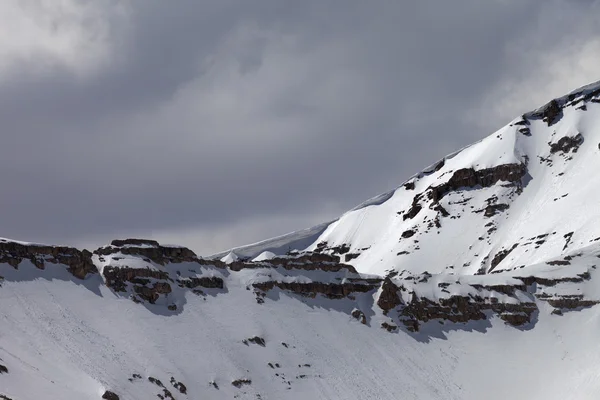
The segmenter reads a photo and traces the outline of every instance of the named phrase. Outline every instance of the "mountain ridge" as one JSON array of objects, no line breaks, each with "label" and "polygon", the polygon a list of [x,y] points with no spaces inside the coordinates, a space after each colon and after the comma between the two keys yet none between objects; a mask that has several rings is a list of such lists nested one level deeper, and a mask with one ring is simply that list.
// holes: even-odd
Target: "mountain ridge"
[{"label": "mountain ridge", "polygon": [[382,399],[557,398],[596,398],[600,390],[595,367],[599,354],[594,333],[600,326],[600,278],[596,269],[600,256],[600,214],[592,201],[600,195],[600,179],[593,172],[600,163],[600,82],[574,91],[516,119],[493,134],[446,157],[403,182],[397,189],[368,200],[329,223],[204,258],[185,247],[161,244],[150,239],[119,239],[92,251],[0,239],[0,399],[75,398],[116,400],[228,398],[245,399]]}]

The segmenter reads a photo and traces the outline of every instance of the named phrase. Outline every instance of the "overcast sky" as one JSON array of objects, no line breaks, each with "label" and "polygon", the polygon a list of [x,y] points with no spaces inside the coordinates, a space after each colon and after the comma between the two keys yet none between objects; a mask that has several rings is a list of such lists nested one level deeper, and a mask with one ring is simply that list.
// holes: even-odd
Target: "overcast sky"
[{"label": "overcast sky", "polygon": [[580,0],[421,0],[417,1],[311,0],[1,0],[0,5],[0,236],[31,241],[94,247],[118,237],[147,237],[188,246],[204,255],[328,221],[366,199],[400,185],[406,178],[451,152],[489,134],[522,113],[582,85],[600,79],[600,2]]}]

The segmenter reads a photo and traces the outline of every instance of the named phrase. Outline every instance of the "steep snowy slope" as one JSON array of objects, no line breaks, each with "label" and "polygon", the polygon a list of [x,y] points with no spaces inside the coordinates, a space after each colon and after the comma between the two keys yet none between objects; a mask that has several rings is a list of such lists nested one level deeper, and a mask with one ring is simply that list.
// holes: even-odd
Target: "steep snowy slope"
[{"label": "steep snowy slope", "polygon": [[[117,241],[90,254],[75,249],[0,241],[0,388],[0,398],[17,400],[52,399],[320,399],[502,399],[507,397],[535,399],[596,399],[600,389],[596,362],[600,354],[596,333],[600,325],[594,294],[600,293],[594,263],[600,253],[600,247],[589,248],[585,255],[571,258],[568,274],[557,265],[530,266],[536,277],[500,274],[454,277],[450,275],[382,278],[361,275],[334,256],[312,253],[252,263],[237,262],[229,264],[199,259],[189,249],[163,246],[149,240]],[[411,292],[414,298],[408,303],[404,300]]]},{"label": "steep snowy slope", "polygon": [[600,394],[599,347],[597,337],[600,326],[600,222],[595,200],[600,191],[595,172],[600,161],[600,84],[593,84],[524,115],[491,136],[432,165],[390,193],[376,197],[329,223],[203,259],[189,249],[140,239],[117,240],[94,251],[0,239],[0,400],[75,399],[139,400],[210,399],[596,399]]},{"label": "steep snowy slope", "polygon": [[237,256],[252,258],[264,250],[279,251],[286,249],[335,251],[343,249],[347,261],[360,271],[382,274],[389,270],[438,273],[446,271],[461,274],[488,273],[541,262],[583,248],[600,236],[600,211],[593,199],[600,197],[600,176],[596,172],[600,167],[600,83],[595,83],[549,103],[538,110],[526,114],[481,141],[443,159],[411,178],[396,190],[373,199],[345,214],[325,228],[319,227],[306,232],[321,232],[310,244],[300,248],[296,242],[282,243],[282,239],[295,237],[294,233],[282,238],[232,250]]}]

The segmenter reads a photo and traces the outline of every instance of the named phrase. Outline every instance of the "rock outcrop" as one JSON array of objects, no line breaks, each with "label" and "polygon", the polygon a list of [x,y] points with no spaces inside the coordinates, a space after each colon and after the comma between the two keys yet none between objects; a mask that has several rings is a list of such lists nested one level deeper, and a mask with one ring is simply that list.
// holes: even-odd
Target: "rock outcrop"
[{"label": "rock outcrop", "polygon": [[79,279],[85,279],[88,274],[96,274],[97,270],[91,259],[92,253],[86,250],[79,250],[71,247],[57,246],[52,246],[33,244],[25,244],[17,242],[0,240],[0,263],[6,263],[17,269],[22,260],[28,260],[38,268],[44,270],[47,264],[61,264],[67,266],[67,270],[74,276]]},{"label": "rock outcrop", "polygon": [[94,251],[94,254],[104,256],[113,255],[119,253],[126,255],[137,256],[151,261],[157,264],[164,265],[171,263],[194,262],[198,262],[199,260],[196,254],[191,250],[185,247],[169,246],[161,246],[157,241],[142,239],[126,239],[124,240],[113,240],[110,246],[102,247]]}]

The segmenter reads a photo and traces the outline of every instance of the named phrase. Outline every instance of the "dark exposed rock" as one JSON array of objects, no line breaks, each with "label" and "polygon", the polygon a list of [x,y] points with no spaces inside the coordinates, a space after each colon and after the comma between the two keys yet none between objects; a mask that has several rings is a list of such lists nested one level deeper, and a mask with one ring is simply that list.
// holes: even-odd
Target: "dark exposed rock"
[{"label": "dark exposed rock", "polygon": [[345,257],[344,261],[347,262],[348,262],[359,257],[360,255],[360,253],[349,253],[345,255]]},{"label": "dark exposed rock", "polygon": [[550,126],[551,126],[557,122],[562,118],[563,114],[562,108],[556,99],[551,101],[540,109],[539,111],[530,114],[530,118],[540,118]]},{"label": "dark exposed rock", "polygon": [[119,396],[109,390],[107,390],[102,396],[103,399],[108,400],[119,400]]},{"label": "dark exposed rock", "polygon": [[446,194],[464,187],[470,188],[479,187],[491,187],[499,181],[503,181],[511,183],[518,184],[528,171],[524,164],[504,164],[495,167],[478,170],[471,168],[460,169],[454,172],[451,178],[444,184],[430,188],[429,196],[435,203],[439,202]]},{"label": "dark exposed rock", "polygon": [[342,255],[348,253],[350,250],[350,246],[346,244],[342,244],[342,245],[330,248],[332,249],[329,250],[331,250],[333,254],[340,254]]},{"label": "dark exposed rock", "polygon": [[136,281],[136,278],[151,278],[159,280],[168,280],[169,276],[168,273],[148,268],[138,268],[116,267],[111,267],[109,266],[104,268],[103,273],[107,286],[117,292],[124,292],[126,289],[126,282],[135,283],[140,283],[146,281]]},{"label": "dark exposed rock", "polygon": [[541,285],[550,287],[556,285],[560,283],[578,283],[582,282],[591,278],[589,272],[586,272],[570,277],[552,278],[554,279],[531,276],[527,277],[514,277],[522,281],[523,281],[525,285],[529,286],[535,283]]},{"label": "dark exposed rock", "polygon": [[403,220],[412,219],[422,210],[422,206],[420,204],[416,203],[413,200],[413,204],[411,207],[403,216]]},{"label": "dark exposed rock", "polygon": [[102,399],[109,400],[119,400],[119,396],[117,395],[113,392],[109,391],[105,391],[105,392],[102,397]]},{"label": "dark exposed rock", "polygon": [[390,278],[386,277],[383,282],[380,295],[378,299],[377,304],[383,311],[385,315],[392,309],[402,304],[402,300],[398,292],[400,288],[394,284]]},{"label": "dark exposed rock", "polygon": [[[337,272],[345,269],[352,273],[357,273],[356,269],[351,265],[341,263],[339,256],[323,253],[325,249],[323,246],[319,252],[310,252],[302,253],[296,256],[286,257],[276,257],[267,261],[251,262],[237,261],[232,263],[227,266],[231,271],[240,271],[244,269],[269,268],[276,268],[280,267],[289,270],[297,269],[298,270],[319,270],[329,272]],[[346,257],[350,254],[346,252]],[[338,248],[338,253],[341,250]]]},{"label": "dark exposed rock", "polygon": [[199,262],[197,255],[190,249],[183,247],[174,247],[162,246],[157,242],[152,240],[138,239],[128,239],[124,240],[116,240],[112,241],[111,245],[97,249],[93,254],[104,255],[110,255],[118,253],[146,258],[158,264],[163,265],[167,263]]},{"label": "dark exposed rock", "polygon": [[500,203],[502,204],[492,204],[488,205],[485,209],[484,216],[487,217],[491,217],[495,215],[508,209],[509,209],[509,205],[508,204],[504,204]]},{"label": "dark exposed rock", "polygon": [[572,239],[574,232],[570,232],[562,236],[565,238],[565,244],[563,248],[563,251],[566,250],[570,243]]},{"label": "dark exposed rock", "polygon": [[181,286],[192,289],[198,287],[224,289],[224,282],[222,278],[216,277],[192,277],[190,278],[185,278],[178,281]]},{"label": "dark exposed rock", "polygon": [[174,377],[171,377],[170,382],[174,388],[178,390],[179,392],[183,394],[187,394],[187,387],[181,382],[176,381]]},{"label": "dark exposed rock", "polygon": [[414,190],[415,188],[415,182],[413,181],[409,181],[411,182],[408,182],[403,185],[406,190]]},{"label": "dark exposed rock", "polygon": [[553,307],[557,309],[567,309],[571,310],[573,309],[590,307],[595,305],[600,304],[600,301],[584,299],[583,295],[564,295],[560,296],[554,296],[556,297],[541,299],[546,301]]},{"label": "dark exposed rock", "polygon": [[30,260],[38,269],[45,269],[46,263],[55,264],[62,264],[68,266],[67,270],[74,276],[80,279],[84,279],[89,274],[93,274],[97,273],[97,269],[94,265],[91,259],[92,254],[86,250],[81,251],[72,247],[56,246],[50,246],[30,244],[24,244],[8,241],[0,241],[0,263],[7,263],[16,269],[23,259]]},{"label": "dark exposed rock", "polygon": [[0,365],[0,374],[8,373],[9,372],[7,367],[1,364]]},{"label": "dark exposed rock", "polygon": [[456,295],[448,298],[442,298],[437,301],[433,301],[424,297],[420,297],[414,296],[411,302],[407,304],[400,313],[402,321],[410,331],[418,331],[420,323],[432,320],[444,320],[456,323],[465,323],[471,321],[485,320],[487,317],[484,311],[492,311],[505,321],[505,322],[514,326],[519,326],[531,322],[531,318],[537,307],[534,303],[522,302],[517,304],[507,303],[502,303],[497,301],[488,301],[484,298],[476,296],[460,296]]},{"label": "dark exposed rock", "polygon": [[244,344],[248,345],[248,343],[251,343],[256,344],[262,347],[264,347],[266,346],[266,342],[263,338],[256,336],[243,340]]},{"label": "dark exposed rock", "polygon": [[164,387],[163,383],[159,380],[153,377],[148,377],[148,381],[160,387],[164,388]]},{"label": "dark exposed rock", "polygon": [[118,240],[120,239],[113,240],[111,243],[112,246],[121,247],[129,245],[136,246],[141,246],[148,245],[146,246],[158,247],[160,246],[158,242],[154,240],[145,239],[141,239],[129,238],[131,239]]},{"label": "dark exposed rock", "polygon": [[360,310],[358,309],[354,309],[351,314],[352,316],[363,324],[366,325],[367,322],[365,314]]},{"label": "dark exposed rock", "polygon": [[255,283],[252,286],[257,289],[267,292],[276,287],[280,289],[292,292],[307,297],[314,297],[318,294],[321,294],[331,299],[339,299],[344,298],[355,292],[365,293],[377,287],[377,285],[361,283],[345,283],[341,284],[317,282],[308,283],[292,282],[287,282],[267,281],[269,282]]},{"label": "dark exposed rock", "polygon": [[493,257],[489,271],[490,273],[519,245],[516,242],[511,248],[505,249],[500,251]]},{"label": "dark exposed rock", "polygon": [[479,290],[483,290],[482,289],[490,291],[494,291],[505,294],[510,296],[514,295],[516,290],[526,291],[528,286],[524,283],[520,285],[508,285],[510,284],[502,285],[481,285],[475,284],[469,285]]},{"label": "dark exposed rock", "polygon": [[413,236],[414,236],[415,232],[414,230],[406,230],[401,234],[402,238],[409,238]]},{"label": "dark exposed rock", "polygon": [[576,153],[579,147],[584,141],[584,137],[579,132],[577,135],[572,137],[568,136],[563,137],[559,139],[557,143],[550,143],[550,153],[554,154],[558,152],[563,153],[567,153],[571,152]]},{"label": "dark exposed rock", "polygon": [[546,264],[551,265],[569,265],[571,264],[570,261],[566,260],[552,260],[554,261],[550,261],[546,262]]},{"label": "dark exposed rock", "polygon": [[151,287],[134,285],[134,290],[137,295],[152,304],[154,304],[158,300],[161,294],[166,294],[171,293],[172,289],[169,283],[160,282],[156,282]]},{"label": "dark exposed rock", "polygon": [[236,387],[236,388],[240,388],[245,385],[251,385],[252,381],[249,379],[239,379],[232,381],[232,385]]},{"label": "dark exposed rock", "polygon": [[395,325],[390,324],[386,322],[383,322],[381,325],[382,328],[387,330],[389,332],[394,332],[398,327]]}]

